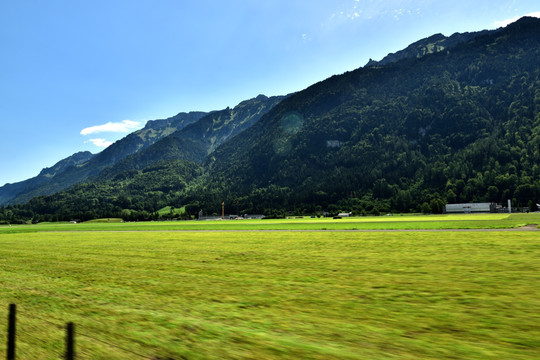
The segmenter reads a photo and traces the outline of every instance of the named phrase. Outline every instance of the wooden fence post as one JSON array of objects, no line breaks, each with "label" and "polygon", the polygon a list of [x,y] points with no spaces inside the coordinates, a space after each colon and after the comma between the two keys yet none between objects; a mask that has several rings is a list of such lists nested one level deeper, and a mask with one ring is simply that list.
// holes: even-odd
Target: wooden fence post
[{"label": "wooden fence post", "polygon": [[72,322],[68,322],[70,323],[67,323],[66,332],[66,350],[65,359],[68,360],[74,360],[75,358],[74,343],[75,340],[74,335],[74,325]]},{"label": "wooden fence post", "polygon": [[16,304],[9,304],[8,327],[8,332],[7,337],[8,335],[7,354],[7,360],[15,360],[15,347],[16,325]]}]

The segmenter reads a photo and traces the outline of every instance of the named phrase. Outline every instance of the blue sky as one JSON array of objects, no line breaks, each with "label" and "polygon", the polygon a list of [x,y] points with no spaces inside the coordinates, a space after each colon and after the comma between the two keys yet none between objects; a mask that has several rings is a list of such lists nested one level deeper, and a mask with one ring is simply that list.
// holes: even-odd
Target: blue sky
[{"label": "blue sky", "polygon": [[169,117],[183,111],[222,109],[258,95],[281,95],[300,90],[328,77],[361,67],[371,58],[378,60],[422,38],[438,33],[448,34],[498,28],[507,20],[534,13],[540,18],[540,3],[536,0],[337,0],[233,0],[225,1],[203,0],[47,0],[0,1],[0,184],[20,181],[37,175],[39,171],[78,151],[87,150],[96,153],[112,142],[143,126],[147,120]]}]

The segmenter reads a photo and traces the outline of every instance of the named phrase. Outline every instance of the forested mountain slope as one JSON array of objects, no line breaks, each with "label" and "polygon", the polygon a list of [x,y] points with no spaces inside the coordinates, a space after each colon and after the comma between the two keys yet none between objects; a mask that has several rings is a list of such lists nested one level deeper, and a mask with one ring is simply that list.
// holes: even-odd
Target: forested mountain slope
[{"label": "forested mountain slope", "polygon": [[232,109],[228,108],[220,111],[215,111],[203,117],[197,121],[165,137],[143,150],[124,159],[101,173],[99,179],[110,179],[117,175],[124,178],[135,171],[141,170],[153,164],[169,160],[185,160],[200,163],[221,144],[253,125],[267,112],[286,96],[278,96],[268,97],[260,95],[255,98],[243,101]]},{"label": "forested mountain slope", "polygon": [[[197,151],[210,153],[200,165],[183,159],[163,161],[146,167],[77,186],[53,196],[36,198],[23,206],[6,209],[12,216],[65,219],[76,215],[87,218],[106,216],[146,217],[166,205],[213,213],[221,210],[221,202],[225,202],[225,212],[281,214],[285,211],[304,213],[351,211],[358,213],[401,212],[415,211],[440,212],[445,202],[504,201],[511,198],[515,205],[535,207],[540,195],[540,19],[524,18],[502,29],[484,33],[445,50],[419,57],[413,56],[379,66],[369,66],[324,80],[286,98],[273,107],[252,126],[229,139],[211,152],[212,141],[206,143]],[[214,119],[228,118],[227,111],[216,113]]]},{"label": "forested mountain slope", "polygon": [[[164,136],[158,141],[136,153],[128,156],[98,173],[90,176],[70,189],[47,197],[39,196],[32,199],[25,207],[31,209],[27,214],[45,214],[46,216],[33,215],[34,219],[47,220],[55,220],[73,218],[85,220],[101,216],[115,217],[120,216],[127,219],[149,219],[156,210],[164,206],[181,203],[189,189],[193,189],[204,170],[195,162],[200,162],[217,146],[257,122],[259,118],[282,100],[284,96],[267,97],[262,94],[255,98],[241,102],[232,109],[228,108],[220,111],[214,111],[188,126]],[[141,135],[137,132],[131,135]]]},{"label": "forested mountain slope", "polygon": [[80,160],[78,154],[73,155],[70,159],[78,156],[78,161],[68,161],[69,166],[64,166],[53,173],[48,172],[46,177],[40,175],[35,178],[27,180],[21,183],[9,185],[0,188],[0,206],[9,203],[23,203],[36,196],[53,194],[87,179],[91,176],[97,174],[106,168],[113,165],[130,154],[138,152],[166,136],[198,120],[208,113],[202,112],[192,112],[188,113],[180,113],[167,119],[148,121],[143,129],[136,131],[117,141],[98,154]]},{"label": "forested mountain slope", "polygon": [[502,201],[513,199],[523,205],[536,204],[540,191],[539,175],[540,147],[540,19],[524,18],[504,29],[488,33],[456,46],[450,50],[416,58],[409,58],[380,67],[367,67],[325,80],[284,100],[254,126],[217,149],[205,165],[210,173],[206,188],[217,189],[220,196],[243,200],[245,208],[259,211],[273,208],[317,210],[327,208],[331,205],[366,210],[403,211],[418,210],[425,201],[437,212],[445,201]]},{"label": "forested mountain slope", "polygon": [[0,205],[7,204],[19,194],[23,193],[39,187],[47,183],[52,178],[72,166],[78,166],[90,160],[94,155],[89,152],[78,152],[62,160],[61,160],[51,167],[43,169],[37,176],[23,181],[11,184],[6,184],[0,188]]}]

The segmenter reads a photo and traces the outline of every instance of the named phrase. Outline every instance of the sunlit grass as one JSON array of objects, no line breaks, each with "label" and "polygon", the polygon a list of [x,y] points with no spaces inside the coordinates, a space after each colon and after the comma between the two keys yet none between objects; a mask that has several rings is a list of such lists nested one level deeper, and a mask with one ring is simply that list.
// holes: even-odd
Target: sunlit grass
[{"label": "sunlit grass", "polygon": [[146,231],[209,230],[384,230],[455,229],[491,229],[514,228],[530,224],[540,224],[540,214],[536,213],[528,214],[474,214],[440,215],[422,215],[366,217],[355,217],[338,219],[326,218],[312,218],[308,217],[283,219],[259,220],[226,220],[204,221],[165,221],[121,223],[119,219],[102,219],[79,224],[61,223],[47,223],[31,225],[24,225],[0,226],[0,234],[5,233],[55,231]]},{"label": "sunlit grass", "polygon": [[124,221],[120,218],[103,218],[101,219],[90,220],[85,223],[91,224],[102,223],[121,223]]},{"label": "sunlit grass", "polygon": [[[63,351],[63,323],[73,320],[76,325],[78,358],[83,359],[239,359],[531,359],[540,357],[538,317],[540,311],[538,261],[540,257],[540,237],[537,232],[442,232],[385,233],[339,232],[51,232],[0,235],[0,318],[7,319],[7,305],[14,301],[19,307],[18,359],[58,359]],[[5,327],[0,326],[0,339],[6,339]],[[0,352],[5,353],[5,343],[0,341]]]}]

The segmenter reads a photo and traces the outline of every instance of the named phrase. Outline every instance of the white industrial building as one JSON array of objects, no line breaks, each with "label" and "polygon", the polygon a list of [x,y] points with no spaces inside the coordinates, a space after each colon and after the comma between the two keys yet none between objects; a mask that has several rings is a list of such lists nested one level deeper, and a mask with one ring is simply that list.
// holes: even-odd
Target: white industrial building
[{"label": "white industrial building", "polygon": [[445,213],[484,213],[497,212],[496,204],[492,203],[463,203],[459,204],[446,204],[445,209]]}]

